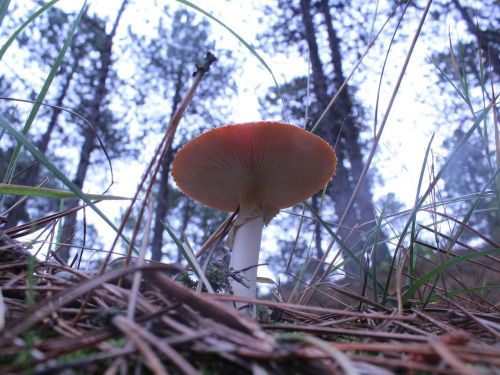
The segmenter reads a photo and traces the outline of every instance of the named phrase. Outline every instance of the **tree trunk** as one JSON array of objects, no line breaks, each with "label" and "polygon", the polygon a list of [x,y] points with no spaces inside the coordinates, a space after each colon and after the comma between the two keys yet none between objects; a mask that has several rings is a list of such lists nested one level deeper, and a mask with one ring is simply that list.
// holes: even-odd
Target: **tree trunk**
[{"label": "tree trunk", "polygon": [[[324,254],[322,247],[322,243],[321,226],[319,223],[314,223],[315,244],[316,250],[316,258],[318,259],[322,259]],[[319,216],[320,213],[319,200],[320,199],[318,195],[316,195],[312,197],[312,207],[316,212]]]},{"label": "tree trunk", "polygon": [[[346,148],[351,166],[351,177],[353,182],[357,182],[364,167],[363,157],[359,140],[359,129],[353,116],[354,110],[354,106],[347,86],[339,97],[337,107],[343,115],[345,120],[343,132],[346,142]],[[334,74],[334,79],[335,89],[338,90],[345,80],[345,78],[342,67],[342,56],[340,50],[340,41],[334,28],[328,0],[321,0],[321,10],[325,20],[331,57]],[[358,223],[360,224],[373,222],[376,218],[374,213],[373,198],[371,192],[371,180],[367,177],[362,185],[354,207],[355,212],[351,214],[355,216]],[[386,245],[383,243],[377,246],[377,259],[381,261],[389,259],[390,255]],[[385,240],[385,233],[380,233],[379,240]],[[372,224],[363,230],[374,228]]]},{"label": "tree trunk", "polygon": [[[162,252],[164,228],[163,223],[166,217],[168,210],[168,198],[169,188],[168,186],[170,167],[173,160],[173,151],[171,147],[169,152],[162,164],[160,178],[158,182],[159,186],[158,196],[156,201],[155,220],[153,231],[153,238],[151,246],[151,251],[152,253],[151,260],[160,262],[163,254]],[[184,86],[184,79],[183,75],[180,71],[177,76],[175,91],[172,103],[171,112],[172,116],[175,112],[182,99],[181,93]]]},{"label": "tree trunk", "polygon": [[490,40],[497,38],[498,34],[489,33],[484,31],[479,28],[465,7],[461,4],[459,0],[452,0],[453,4],[460,14],[465,23],[470,34],[476,36],[478,45],[482,50],[485,61],[489,62],[496,76],[500,77],[500,52],[493,47],[499,44],[500,40]]},{"label": "tree trunk", "polygon": [[[342,125],[343,119],[351,114],[345,113],[340,116],[331,109],[325,116],[318,128],[318,134],[324,138],[333,145],[336,144],[336,151],[338,158],[338,162],[334,180],[330,186],[329,193],[334,201],[336,214],[339,218],[347,206],[350,195],[354,188],[349,172],[345,166],[344,161],[349,159],[349,155],[345,147],[344,130]],[[328,79],[324,72],[321,60],[319,56],[319,50],[316,38],[316,34],[311,11],[311,5],[309,1],[305,0],[300,0],[302,19],[305,32],[305,36],[309,49],[312,72],[313,92],[319,103],[321,108],[327,108],[330,98],[327,85]],[[343,227],[338,229],[338,233],[342,240],[346,240],[356,223],[355,215],[350,214]],[[355,262],[349,261],[344,268],[347,272],[356,272]],[[343,252],[343,259],[349,259],[349,255]],[[337,143],[335,139],[340,138]],[[342,135],[340,131],[342,128]]]},{"label": "tree trunk", "polygon": [[[339,218],[345,210],[364,165],[361,148],[359,141],[359,129],[353,117],[354,109],[353,102],[346,87],[339,97],[334,107],[328,112],[319,128],[318,133],[331,143],[336,145],[338,160],[337,168],[334,180],[330,186],[329,192],[335,205],[335,210]],[[315,28],[311,12],[311,5],[309,1],[301,0],[300,4],[306,40],[308,44],[311,62],[314,93],[321,107],[326,109],[330,100],[331,94],[328,90],[327,82],[331,81],[324,72],[317,43]],[[352,229],[361,223],[368,222],[374,219],[370,181],[366,179],[354,208],[348,215],[337,233],[351,250],[359,250],[351,245],[359,238],[358,234],[352,234]],[[333,91],[339,89],[345,79],[342,67],[342,56],[340,48],[340,41],[333,26],[328,0],[320,0],[320,10],[323,14],[325,21],[333,70]],[[344,265],[344,272],[358,276],[361,268],[352,260]],[[388,254],[387,248],[383,245],[379,250],[379,260]],[[343,251],[343,259],[350,259],[349,255]],[[350,170],[346,165],[347,160],[350,164]]]},{"label": "tree trunk", "polygon": [[[57,107],[62,107],[63,103],[79,62],[79,58],[75,58],[72,66],[60,90],[60,93],[55,104],[56,108],[53,109],[47,128],[41,138],[37,143],[37,147],[41,153],[46,154],[47,152],[52,133],[56,126],[61,110]],[[29,216],[27,210],[27,200],[25,200],[12,210],[7,217],[6,228],[14,227],[25,218]],[[38,182],[40,171],[40,163],[35,163],[21,180],[21,184],[28,186],[35,186]],[[11,204],[14,204],[17,199],[13,199]]]},{"label": "tree trunk", "polygon": [[162,252],[164,228],[163,223],[166,217],[168,210],[168,204],[169,188],[168,183],[169,179],[170,167],[173,160],[173,151],[171,147],[165,159],[162,163],[160,178],[158,182],[158,194],[156,200],[155,221],[153,231],[153,239],[151,245],[151,260],[159,262],[162,260],[163,252]]},{"label": "tree trunk", "polygon": [[[94,125],[98,124],[101,112],[100,111],[101,107],[104,103],[107,92],[106,84],[112,64],[112,50],[113,40],[122,15],[126,7],[128,0],[124,0],[121,5],[110,34],[106,35],[100,55],[101,62],[95,96],[93,102],[89,105],[90,109],[88,117],[89,121]],[[83,131],[84,140],[76,175],[73,181],[80,189],[82,188],[90,162],[91,154],[95,147],[95,143],[97,136],[93,129],[87,128]],[[74,237],[77,219],[77,213],[75,212],[66,216],[65,222],[62,230],[61,239],[63,245],[59,248],[58,253],[61,259],[67,262],[69,260],[70,250]],[[69,210],[78,206],[78,200],[70,200],[65,208]]]},{"label": "tree trunk", "polygon": [[[184,234],[190,221],[193,209],[192,201],[188,199],[185,204],[182,211],[182,219],[181,224],[180,233]],[[184,257],[181,251],[177,252],[176,264],[180,264],[184,258]],[[204,225],[199,227],[204,228]]]}]

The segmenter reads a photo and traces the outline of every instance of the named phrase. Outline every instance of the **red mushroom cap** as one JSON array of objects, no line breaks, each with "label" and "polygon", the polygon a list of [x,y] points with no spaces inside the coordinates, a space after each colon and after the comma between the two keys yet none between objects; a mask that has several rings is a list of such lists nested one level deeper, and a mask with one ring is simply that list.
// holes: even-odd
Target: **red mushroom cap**
[{"label": "red mushroom cap", "polygon": [[195,138],[180,149],[173,163],[172,174],[177,185],[185,194],[207,206],[225,211],[235,211],[243,201],[255,203],[264,209],[278,210],[300,203],[322,188],[333,176],[336,165],[336,156],[334,151],[322,138],[293,125],[275,122],[256,122],[222,126],[206,132]]}]

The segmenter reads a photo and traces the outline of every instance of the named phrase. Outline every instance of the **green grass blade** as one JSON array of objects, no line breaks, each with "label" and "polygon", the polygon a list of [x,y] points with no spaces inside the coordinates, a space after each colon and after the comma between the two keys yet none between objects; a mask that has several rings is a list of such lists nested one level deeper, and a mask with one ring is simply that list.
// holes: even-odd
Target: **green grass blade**
[{"label": "green grass blade", "polygon": [[[379,242],[380,234],[382,230],[382,225],[385,215],[386,205],[384,205],[380,214],[377,219],[374,238],[373,243],[372,268],[372,280],[377,280],[377,268],[378,264],[377,255],[377,251]],[[378,304],[378,289],[379,283],[374,283],[373,291],[374,295],[374,301]],[[367,277],[365,281],[367,283]]]},{"label": "green grass blade", "polygon": [[[68,113],[70,115],[75,117],[80,120],[90,128],[95,135],[97,140],[108,163],[110,174],[111,181],[114,181],[114,176],[112,164],[111,159],[103,141],[94,126],[87,118],[80,114],[67,108],[42,102],[40,105]],[[29,103],[34,104],[37,102],[32,100],[27,99],[13,98],[0,96],[0,100],[5,100],[24,103]],[[1,141],[4,130],[0,131],[0,143]]]},{"label": "green grass blade", "polygon": [[[47,77],[27,119],[22,131],[22,135],[27,135],[40,108],[44,100],[50,86],[58,70],[67,51],[82,17],[86,9],[86,5],[87,1],[85,1],[81,9],[68,34],[67,38],[54,63]],[[12,156],[9,162],[6,173],[4,177],[4,183],[10,183],[13,174],[17,163],[17,161],[22,145],[21,143],[17,143]]]},{"label": "green grass blade", "polygon": [[[351,260],[353,260],[361,267],[360,261],[356,255],[356,254],[351,251],[334,232],[330,227],[315,211],[307,202],[304,202],[304,205],[319,222],[335,240],[336,242],[343,251],[348,254]],[[376,286],[381,289],[384,288],[375,280],[370,280],[375,284],[375,283],[379,284]],[[341,263],[343,264],[350,260],[346,259]],[[327,269],[326,273],[331,272],[331,269]],[[372,279],[372,275],[369,274],[370,279]]]},{"label": "green grass blade", "polygon": [[[424,174],[432,142],[434,138],[434,134],[433,134],[427,146],[420,173],[416,192],[414,208],[412,210],[407,225],[404,230],[394,253],[385,286],[383,303],[385,303],[385,299],[388,293],[390,283],[395,267],[396,260],[398,255],[398,251],[400,247],[401,241],[406,235],[408,229],[408,225],[411,224],[410,235],[410,275],[414,275],[414,243],[416,236],[415,234],[416,230],[416,220],[417,214],[420,208],[419,201],[420,193]],[[410,286],[413,281],[412,277],[410,277]]]},{"label": "green grass blade", "polygon": [[262,284],[268,284],[270,285],[277,286],[276,282],[272,279],[267,277],[257,277],[256,282]]},{"label": "green grass blade", "polygon": [[3,331],[5,328],[6,308],[6,303],[5,303],[1,288],[0,289],[0,331]]},{"label": "green grass blade", "polygon": [[448,246],[449,252],[451,250],[458,240],[477,207],[481,201],[485,196],[488,186],[494,182],[497,178],[500,172],[500,168],[495,171],[495,172],[491,178],[487,181],[484,187],[475,200],[473,201],[471,206],[466,213],[460,223],[451,241]]},{"label": "green grass blade", "polygon": [[[493,103],[492,103],[486,107],[475,120],[473,124],[452,152],[451,154],[445,162],[433,181],[429,185],[426,190],[412,210],[409,218],[401,234],[398,242],[396,246],[396,253],[401,247],[410,227],[413,222],[413,214],[420,209],[431,192],[442,178],[442,176],[449,167],[453,159],[457,157],[476,129],[478,125],[482,122],[489,112],[489,110],[493,107]],[[384,304],[387,299],[388,288],[392,273],[391,272],[388,277],[382,304]]]},{"label": "green grass blade", "polygon": [[0,3],[0,28],[1,26],[4,18],[7,13],[10,2],[10,0],[1,0]]},{"label": "green grass blade", "polygon": [[448,261],[440,265],[434,269],[430,272],[420,278],[415,283],[411,285],[403,296],[402,300],[403,304],[407,302],[419,288],[425,284],[430,280],[438,276],[443,272],[454,266],[467,261],[473,258],[487,255],[500,254],[500,248],[493,248],[468,254]]},{"label": "green grass blade", "polygon": [[[22,25],[17,28],[11,36],[5,43],[0,50],[0,60],[2,59],[5,53],[10,46],[17,37],[22,30],[40,15],[60,0],[52,0],[45,4],[28,18]],[[1,26],[1,21],[5,15],[10,0],[3,0],[0,4],[0,24]]]},{"label": "green grass blade", "polygon": [[431,295],[428,299],[428,303],[436,302],[444,297],[448,298],[458,296],[463,294],[479,292],[494,290],[500,290],[500,285],[484,285],[486,286],[475,287],[464,289],[459,289],[440,294]]},{"label": "green grass blade", "polygon": [[189,1],[185,0],[176,0],[179,2],[194,9],[199,12],[203,14],[220,25],[228,31],[235,37],[253,54],[272,76],[275,83],[278,86],[277,82],[273,73],[271,69],[265,61],[253,47],[247,42],[238,34],[228,26],[217,18],[202,8]]},{"label": "green grass blade", "polygon": [[[6,194],[26,196],[37,197],[42,197],[60,199],[77,199],[79,198],[74,192],[46,188],[26,186],[22,185],[6,184],[0,183],[0,194]],[[118,196],[109,195],[93,194],[83,194],[84,197],[90,200],[130,200],[130,198]]]},{"label": "green grass blade", "polygon": [[309,255],[310,249],[308,249],[308,253],[306,255],[305,260],[299,269],[298,274],[297,276],[293,274],[287,270],[285,273],[290,275],[294,280],[295,278],[295,282],[293,285],[292,291],[290,293],[287,299],[287,301],[293,301],[293,300],[298,294],[300,288],[302,284],[306,284],[304,281],[304,275],[310,263],[311,258]]},{"label": "green grass blade", "polygon": [[[414,259],[415,261],[414,252],[414,243],[416,236],[416,221],[418,210],[412,211],[412,223],[411,228],[410,243],[409,247],[410,251],[409,268],[409,285],[411,285],[413,281],[413,277],[415,273],[415,268]],[[417,205],[419,198],[421,190],[424,175],[431,147],[435,134],[432,134],[432,136],[428,143],[424,157],[419,177],[415,199],[415,206]],[[396,253],[392,261],[394,262],[396,258]]]},{"label": "green grass blade", "polygon": [[215,293],[213,288],[203,272],[201,267],[197,260],[195,255],[193,251],[186,245],[180,241],[180,240],[167,225],[163,223],[165,229],[176,245],[178,249],[183,255],[186,260],[193,271],[197,274],[199,282],[203,282],[206,287],[208,292]]},{"label": "green grass blade", "polygon": [[460,89],[450,77],[445,73],[443,69],[441,69],[438,65],[438,63],[431,59],[430,60],[431,62],[434,66],[444,78],[447,83],[450,84],[460,97],[465,101],[466,99],[466,97],[465,97]]},{"label": "green grass blade", "polygon": [[[463,219],[459,221],[459,226],[447,246],[447,253],[451,252],[452,249],[457,242],[466,226],[476,209],[481,200],[485,195],[488,187],[496,178],[500,171],[499,168],[490,179],[486,183],[484,187],[481,192],[477,196],[477,198],[473,201],[471,206],[466,213]],[[433,283],[431,287],[431,291],[428,296],[426,300],[423,304],[425,307],[430,301],[431,303],[431,298],[436,287],[437,278]]]},{"label": "green grass blade", "polygon": [[307,202],[304,202],[305,207],[310,211],[313,216],[317,219],[322,226],[326,229],[330,236],[334,238],[336,242],[343,251],[348,254],[351,259],[351,260],[355,261],[358,266],[360,266],[361,265],[359,260],[356,256],[342,241],[334,232],[329,226],[317,213]]}]

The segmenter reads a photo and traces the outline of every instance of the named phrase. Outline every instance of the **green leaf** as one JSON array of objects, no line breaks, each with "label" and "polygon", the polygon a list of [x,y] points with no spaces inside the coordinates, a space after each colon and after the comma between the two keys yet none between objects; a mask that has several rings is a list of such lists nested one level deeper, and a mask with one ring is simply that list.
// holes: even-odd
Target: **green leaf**
[{"label": "green leaf", "polygon": [[[66,199],[71,198],[76,199],[80,198],[76,194],[70,191],[66,191],[46,188],[0,183],[0,194],[6,194],[26,196],[41,197],[53,198],[58,199]],[[130,198],[118,196],[109,195],[91,194],[83,194],[83,198],[84,197],[90,200],[130,200]]]},{"label": "green leaf", "polygon": [[257,277],[257,283],[267,284],[276,285],[276,283],[271,278],[263,277]]},{"label": "green leaf", "polygon": [[438,276],[443,272],[454,266],[467,261],[473,258],[488,255],[496,254],[500,254],[500,248],[495,248],[472,253],[450,260],[440,265],[430,272],[423,276],[410,286],[404,295],[402,299],[403,304],[407,302],[419,288],[425,284],[430,280]]},{"label": "green leaf", "polygon": [[447,293],[431,295],[428,299],[427,303],[435,302],[445,297],[447,298],[469,293],[481,292],[485,291],[494,290],[500,290],[500,285],[487,285],[485,286],[468,288],[464,289],[460,289],[446,292]]}]

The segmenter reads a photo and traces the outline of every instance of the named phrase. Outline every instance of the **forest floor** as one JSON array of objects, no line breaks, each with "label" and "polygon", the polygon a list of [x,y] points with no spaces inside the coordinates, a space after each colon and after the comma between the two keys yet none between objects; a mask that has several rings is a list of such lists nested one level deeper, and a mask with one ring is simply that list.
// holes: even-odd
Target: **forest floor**
[{"label": "forest floor", "polygon": [[[168,265],[129,266],[90,276],[62,264],[38,262],[20,244],[0,232],[0,349],[0,374],[108,374],[125,373],[186,374],[500,374],[500,318],[497,301],[478,300],[464,295],[428,303],[425,307],[417,303],[382,305],[363,300],[352,308],[330,308],[260,300],[258,306],[258,320],[245,317],[226,302],[235,298],[228,295],[197,293],[173,280],[169,275],[177,269]],[[140,272],[143,280],[139,290],[134,290],[132,279]]]}]

